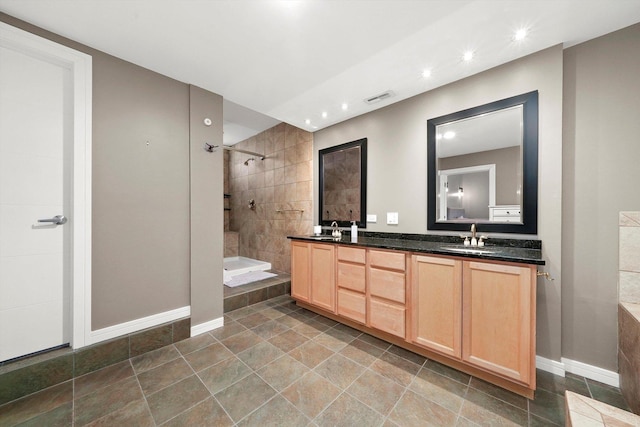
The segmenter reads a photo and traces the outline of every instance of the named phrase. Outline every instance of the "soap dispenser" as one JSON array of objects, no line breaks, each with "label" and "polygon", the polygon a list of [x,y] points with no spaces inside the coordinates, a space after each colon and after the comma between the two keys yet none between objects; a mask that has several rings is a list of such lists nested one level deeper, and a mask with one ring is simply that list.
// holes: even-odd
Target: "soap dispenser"
[{"label": "soap dispenser", "polygon": [[358,227],[356,223],[356,221],[352,221],[351,230],[351,242],[357,242],[358,236]]}]

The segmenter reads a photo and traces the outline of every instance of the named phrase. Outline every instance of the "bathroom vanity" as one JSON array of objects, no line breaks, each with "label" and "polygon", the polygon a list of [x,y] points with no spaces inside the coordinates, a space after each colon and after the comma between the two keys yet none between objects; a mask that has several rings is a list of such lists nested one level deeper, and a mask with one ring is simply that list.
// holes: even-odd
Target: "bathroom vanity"
[{"label": "bathroom vanity", "polygon": [[357,242],[351,242],[349,236],[334,240],[329,236],[291,236],[291,295],[300,306],[407,349],[532,399],[536,386],[535,364],[536,286],[537,265],[543,265],[539,241],[500,240],[504,246],[495,245],[476,248],[461,245],[461,240],[436,235],[431,240],[403,235],[386,238],[370,233],[370,237],[359,236]]}]

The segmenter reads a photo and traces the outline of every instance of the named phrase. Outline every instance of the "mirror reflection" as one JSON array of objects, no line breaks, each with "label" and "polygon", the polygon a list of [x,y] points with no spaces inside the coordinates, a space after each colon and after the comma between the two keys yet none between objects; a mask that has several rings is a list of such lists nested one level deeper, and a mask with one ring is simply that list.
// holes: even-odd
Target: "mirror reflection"
[{"label": "mirror reflection", "polygon": [[[509,222],[520,222],[522,175],[522,142],[523,106],[519,105],[510,108],[446,123],[436,126],[436,137],[438,201],[436,208],[438,221]],[[512,212],[511,216],[495,215],[507,208]]]},{"label": "mirror reflection", "polygon": [[538,133],[538,93],[535,91],[428,120],[428,230],[468,230],[471,224],[481,224],[480,231],[507,232],[533,234],[537,233],[537,155]]},{"label": "mirror reflection", "polygon": [[335,221],[341,226],[351,225],[351,221],[356,221],[359,227],[365,227],[366,223],[366,138],[321,150],[319,154],[319,183],[320,221],[323,226]]}]

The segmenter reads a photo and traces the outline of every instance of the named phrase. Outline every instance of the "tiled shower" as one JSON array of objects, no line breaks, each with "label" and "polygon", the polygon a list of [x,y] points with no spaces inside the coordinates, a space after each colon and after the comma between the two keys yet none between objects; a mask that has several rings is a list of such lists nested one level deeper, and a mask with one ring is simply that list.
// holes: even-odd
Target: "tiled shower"
[{"label": "tiled shower", "polygon": [[618,357],[620,384],[621,391],[625,399],[629,404],[633,412],[640,415],[640,212],[621,212],[619,218],[619,294],[618,317]]},{"label": "tiled shower", "polygon": [[269,262],[275,270],[290,273],[290,251],[287,236],[294,234],[311,234],[313,222],[313,133],[282,123],[233,146],[236,148],[266,155],[264,161],[252,155],[231,151],[225,153],[225,202],[225,235],[225,256],[242,256]]}]

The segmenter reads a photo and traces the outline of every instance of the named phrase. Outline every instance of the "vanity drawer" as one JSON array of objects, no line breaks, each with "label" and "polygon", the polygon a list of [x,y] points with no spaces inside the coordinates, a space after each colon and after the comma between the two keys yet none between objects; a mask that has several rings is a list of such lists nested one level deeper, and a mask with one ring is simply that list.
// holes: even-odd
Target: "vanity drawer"
[{"label": "vanity drawer", "polygon": [[369,314],[370,326],[388,333],[404,338],[405,336],[405,307],[393,303],[389,303],[372,298],[369,301]]},{"label": "vanity drawer", "polygon": [[385,251],[373,250],[369,250],[369,265],[373,267],[378,267],[402,271],[406,270],[405,269],[405,254],[403,253]]},{"label": "vanity drawer", "polygon": [[374,268],[370,268],[369,273],[369,289],[371,295],[383,298],[403,304],[405,304],[405,276],[404,272],[391,271]]},{"label": "vanity drawer", "polygon": [[365,323],[366,303],[366,299],[364,294],[359,293],[344,289],[338,289],[337,298],[337,313],[342,316],[363,324]]},{"label": "vanity drawer", "polygon": [[338,272],[337,283],[338,287],[351,289],[360,292],[365,292],[366,274],[365,266],[363,265],[352,264],[343,262],[338,262]]},{"label": "vanity drawer", "polygon": [[343,261],[353,262],[354,263],[365,264],[366,260],[366,250],[362,248],[354,248],[350,247],[338,246],[338,260]]}]

